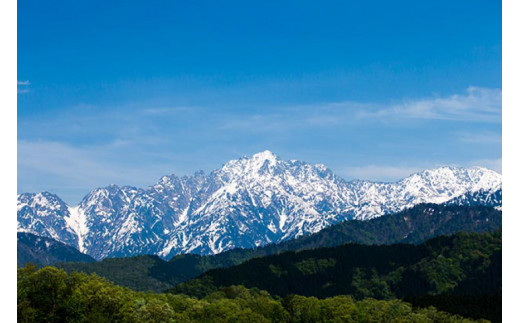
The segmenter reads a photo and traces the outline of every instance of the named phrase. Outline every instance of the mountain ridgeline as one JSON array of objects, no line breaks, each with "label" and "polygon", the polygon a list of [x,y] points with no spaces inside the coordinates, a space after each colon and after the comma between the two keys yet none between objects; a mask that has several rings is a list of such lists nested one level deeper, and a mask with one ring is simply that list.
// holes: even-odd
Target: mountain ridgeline
[{"label": "mountain ridgeline", "polygon": [[250,259],[277,254],[287,251],[295,251],[337,246],[349,243],[385,245],[383,244],[406,243],[418,244],[436,236],[453,234],[461,231],[472,232],[492,232],[502,227],[502,212],[491,207],[479,206],[446,206],[435,204],[421,204],[401,212],[365,221],[357,220],[346,221],[326,228],[317,233],[292,240],[252,249],[235,249],[211,256],[189,255],[178,255],[167,262],[156,256],[144,256],[107,259],[94,263],[62,263],[57,265],[68,272],[79,271],[97,274],[120,285],[143,291],[162,291],[214,268],[225,268],[240,264]]},{"label": "mountain ridgeline", "polygon": [[23,266],[29,262],[43,266],[50,265],[60,262],[95,262],[95,259],[87,255],[80,252],[76,249],[63,243],[50,238],[37,236],[29,233],[19,232],[17,234],[17,264]]},{"label": "mountain ridgeline", "polygon": [[113,185],[93,190],[76,206],[69,206],[57,196],[48,192],[19,194],[18,199],[18,231],[49,237],[74,247],[98,260],[108,257],[121,257],[145,254],[154,254],[167,259],[179,254],[213,255],[235,248],[253,248],[289,240],[314,233],[332,225],[348,220],[366,220],[398,212],[421,203],[476,205],[501,206],[501,174],[481,167],[466,168],[444,167],[421,172],[394,183],[380,183],[356,180],[348,182],[336,175],[324,165],[282,160],[268,150],[251,156],[229,161],[220,168],[208,174],[200,172],[180,178],[174,175],[163,176],[158,183],[145,189]]}]

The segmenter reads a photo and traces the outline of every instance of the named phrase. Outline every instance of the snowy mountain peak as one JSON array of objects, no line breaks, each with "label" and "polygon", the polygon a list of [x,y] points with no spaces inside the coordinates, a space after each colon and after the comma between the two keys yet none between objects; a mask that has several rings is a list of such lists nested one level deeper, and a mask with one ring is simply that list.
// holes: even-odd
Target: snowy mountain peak
[{"label": "snowy mountain peak", "polygon": [[275,154],[268,150],[265,150],[265,151],[254,154],[251,159],[261,161],[266,161],[274,162],[280,159]]},{"label": "snowy mountain peak", "polygon": [[274,154],[267,150],[262,152],[255,154],[251,157],[243,157],[236,160],[232,160],[228,162],[219,170],[216,172],[221,171],[227,173],[257,173],[266,168],[266,167],[271,168],[277,165],[281,160]]},{"label": "snowy mountain peak", "polygon": [[180,178],[174,175],[163,176],[156,184],[144,189],[113,185],[92,190],[77,206],[69,207],[56,196],[50,193],[22,194],[18,196],[18,230],[48,236],[73,246],[97,258],[134,255],[146,253],[168,257],[180,253],[214,254],[236,247],[247,248],[280,241],[315,232],[341,221],[353,219],[370,219],[384,214],[397,212],[417,204],[426,202],[435,203],[481,204],[497,206],[501,203],[501,175],[488,169],[477,167],[468,168],[444,167],[419,172],[395,183],[382,183],[359,180],[348,182],[336,175],[323,164],[312,165],[301,161],[284,161],[268,150],[251,156],[229,161],[220,168],[206,175],[202,172]]},{"label": "snowy mountain peak", "polygon": [[315,164],[314,167],[319,170],[323,172],[326,171],[330,170],[328,168],[328,167],[323,164],[319,163],[317,164]]}]

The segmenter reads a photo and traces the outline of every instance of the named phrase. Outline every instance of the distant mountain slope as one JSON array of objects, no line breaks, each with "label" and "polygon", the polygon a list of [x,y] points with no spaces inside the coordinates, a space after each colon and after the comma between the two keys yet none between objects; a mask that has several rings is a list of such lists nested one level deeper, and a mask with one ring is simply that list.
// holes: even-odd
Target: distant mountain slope
[{"label": "distant mountain slope", "polygon": [[323,247],[330,247],[352,242],[366,244],[421,243],[431,238],[441,235],[449,235],[460,231],[473,232],[491,232],[500,228],[502,224],[502,212],[491,207],[477,206],[458,206],[454,205],[446,206],[435,204],[421,204],[395,214],[391,214],[367,221],[353,220],[340,223],[324,229],[317,233],[263,248],[258,250],[266,250],[266,254],[272,254],[284,251],[309,249]]},{"label": "distant mountain slope", "polygon": [[423,295],[434,295],[454,292],[461,286],[472,291],[472,295],[484,294],[490,292],[501,292],[501,272],[493,271],[492,278],[489,282],[492,286],[482,286],[478,278],[486,275],[489,270],[493,270],[501,259],[501,231],[491,233],[460,233],[450,236],[439,236],[419,245],[402,244],[374,246],[351,244],[334,247],[283,253],[250,260],[242,264],[224,269],[214,269],[205,273],[200,277],[178,285],[172,290],[176,293],[199,296],[226,286],[235,285],[242,285],[266,290],[274,295],[284,296],[290,294],[321,297],[326,297],[344,294],[353,295],[360,299],[371,297],[382,299],[398,298]]},{"label": "distant mountain slope", "polygon": [[501,189],[501,174],[481,167],[466,168],[444,167],[421,172],[394,183],[380,183],[356,180],[348,182],[336,175],[324,165],[282,160],[268,150],[251,156],[229,161],[220,168],[206,175],[201,172],[180,178],[174,175],[165,176],[156,184],[146,189],[112,186],[93,190],[75,207],[68,206],[55,195],[48,193],[18,195],[18,231],[29,232],[53,238],[73,246],[97,259],[145,254],[156,254],[167,259],[179,253],[216,254],[235,248],[252,248],[288,240],[313,233],[331,225],[351,219],[367,220],[386,214],[398,212],[421,203],[444,203],[458,197],[477,192],[491,195]]},{"label": "distant mountain slope", "polygon": [[477,205],[490,206],[501,210],[502,202],[502,189],[494,191],[480,190],[473,192],[468,192],[444,203],[446,205],[462,205],[473,206]]},{"label": "distant mountain slope", "polygon": [[19,232],[17,235],[17,264],[23,266],[29,262],[45,266],[48,265],[52,265],[58,262],[64,262],[68,261],[75,262],[95,262],[95,259],[87,255],[80,252],[76,249],[63,243],[57,241],[50,238],[41,237],[28,233]]},{"label": "distant mountain slope", "polygon": [[293,251],[336,246],[351,242],[366,244],[389,244],[401,242],[414,243],[420,243],[442,234],[452,234],[460,231],[477,232],[491,232],[500,228],[502,221],[502,212],[490,207],[446,206],[434,204],[421,204],[396,214],[389,215],[366,221],[351,220],[340,223],[324,229],[320,232],[293,240],[254,249],[235,249],[212,256],[188,255],[180,255],[173,258],[168,262],[162,260],[156,256],[145,256],[125,258],[106,259],[100,262],[87,264],[70,263],[58,264],[68,272],[75,271],[94,272],[120,285],[139,290],[149,290],[160,291],[197,276],[210,269],[230,267],[250,259],[279,253],[285,251]]}]

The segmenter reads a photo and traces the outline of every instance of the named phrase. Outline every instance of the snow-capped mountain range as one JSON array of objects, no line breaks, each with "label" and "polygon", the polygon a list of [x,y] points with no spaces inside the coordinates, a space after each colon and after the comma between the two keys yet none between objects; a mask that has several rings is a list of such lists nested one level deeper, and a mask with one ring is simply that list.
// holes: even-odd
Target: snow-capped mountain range
[{"label": "snow-capped mountain range", "polygon": [[251,156],[229,161],[220,168],[206,175],[202,172],[180,178],[174,175],[163,176],[157,184],[144,189],[113,185],[93,190],[76,206],[68,206],[56,195],[49,192],[18,194],[18,230],[52,238],[75,247],[97,259],[144,254],[157,254],[165,258],[181,253],[215,254],[237,247],[248,248],[276,242],[319,231],[323,228],[344,220],[357,219],[364,220],[399,211],[420,203],[482,204],[501,207],[501,174],[481,167],[467,168],[443,167],[421,172],[394,183],[381,183],[357,180],[348,182],[339,177],[322,164],[314,165],[299,161],[283,161],[268,150]]}]

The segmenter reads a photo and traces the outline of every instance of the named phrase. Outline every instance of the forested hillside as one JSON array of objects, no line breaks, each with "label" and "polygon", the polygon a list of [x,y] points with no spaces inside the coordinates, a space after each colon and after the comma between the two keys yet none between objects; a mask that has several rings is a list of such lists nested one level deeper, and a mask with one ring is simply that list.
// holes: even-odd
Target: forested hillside
[{"label": "forested hillside", "polygon": [[97,274],[120,285],[143,291],[150,290],[159,292],[172,287],[179,283],[195,277],[210,269],[231,267],[253,258],[276,254],[282,252],[337,246],[348,243],[375,244],[410,243],[420,243],[442,234],[452,234],[460,231],[475,232],[490,232],[500,228],[502,221],[502,213],[490,207],[476,206],[445,206],[433,204],[422,204],[396,214],[389,215],[366,221],[351,220],[332,226],[314,234],[278,244],[271,245],[255,249],[236,249],[213,256],[185,255],[176,256],[167,262],[156,256],[140,256],[136,257],[107,259],[94,263],[62,263],[56,265],[68,272],[79,271]]},{"label": "forested hillside", "polygon": [[237,286],[227,287],[199,299],[183,295],[173,294],[160,294],[137,292],[113,284],[95,275],[90,275],[74,273],[68,276],[65,271],[52,267],[46,267],[39,270],[32,266],[18,269],[18,323],[49,322],[107,323],[112,322],[158,323],[165,322],[432,322],[472,323],[477,321],[439,311],[432,307],[424,308],[413,308],[410,304],[397,300],[378,300],[372,299],[356,300],[348,296],[339,296],[323,299],[294,295],[283,298],[274,298],[268,292]]},{"label": "forested hillside", "polygon": [[[499,295],[501,291],[501,230],[493,233],[461,233],[451,236],[441,236],[419,245],[399,244],[387,246],[374,246],[351,244],[335,247],[284,253],[250,260],[240,265],[225,269],[210,270],[198,278],[176,286],[172,291],[201,297],[226,286],[241,285],[263,289],[274,295],[284,296],[292,294],[320,297],[330,297],[343,294],[352,295],[357,299],[374,298],[380,299],[411,298],[418,304],[427,304],[431,301],[440,302],[433,298],[419,298],[419,296],[448,295],[473,296],[468,301],[478,301],[475,297]],[[485,315],[496,320],[491,314],[497,311],[498,301],[478,310],[477,314]]]}]

